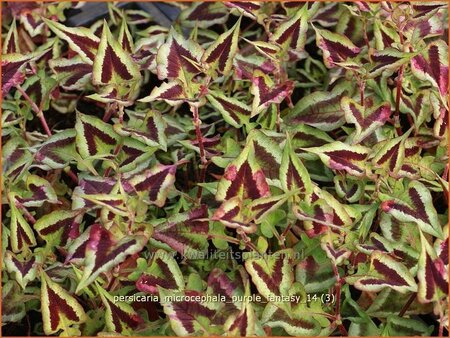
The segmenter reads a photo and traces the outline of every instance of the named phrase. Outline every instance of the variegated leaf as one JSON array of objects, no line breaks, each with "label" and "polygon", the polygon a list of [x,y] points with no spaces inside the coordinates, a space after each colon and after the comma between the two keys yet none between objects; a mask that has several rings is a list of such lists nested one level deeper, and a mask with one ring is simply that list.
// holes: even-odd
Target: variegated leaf
[{"label": "variegated leaf", "polygon": [[299,189],[298,195],[303,196],[310,194],[312,191],[312,183],[308,172],[301,161],[296,153],[292,149],[291,143],[290,139],[287,139],[283,152],[283,156],[281,161],[280,170],[280,180],[282,188],[286,192],[295,190]]},{"label": "variegated leaf", "polygon": [[54,134],[38,147],[29,149],[34,153],[34,161],[33,165],[44,170],[55,169],[61,169],[67,166],[70,162],[75,160],[77,156],[75,145],[76,135],[76,131],[73,129],[67,129],[67,130]]},{"label": "variegated leaf", "polygon": [[71,49],[80,55],[80,56],[84,62],[90,65],[93,65],[99,46],[100,40],[90,29],[83,27],[78,27],[74,28],[70,27],[67,27],[60,23],[43,18],[44,21],[51,30],[60,38],[66,41]]},{"label": "variegated leaf", "polygon": [[184,102],[188,102],[191,100],[188,96],[184,83],[177,79],[167,82],[163,82],[159,87],[155,87],[149,95],[139,100],[141,102],[150,102],[155,101],[162,100],[170,105],[175,106],[179,105]]},{"label": "variegated leaf", "polygon": [[281,84],[277,84],[266,74],[258,70],[253,74],[252,85],[250,90],[254,97],[252,105],[252,117],[260,113],[269,107],[270,104],[275,103],[281,103],[286,97],[290,97],[294,84],[292,81],[285,81]]},{"label": "variegated leaf", "polygon": [[246,146],[237,159],[228,165],[222,178],[219,182],[216,195],[216,200],[221,201],[235,196],[239,196],[243,199],[247,198],[254,199],[265,197],[270,195],[269,187],[266,180],[266,176],[257,162],[255,158],[255,154],[251,152],[251,148]]},{"label": "variegated leaf", "polygon": [[[240,196],[235,196],[228,199],[224,200],[220,206],[215,211],[211,219],[214,221],[218,221],[227,227],[240,229],[247,233],[252,233],[256,232],[256,226],[247,220],[245,216],[242,211],[243,209],[243,202]],[[258,199],[255,201],[259,201],[262,199]]]},{"label": "variegated leaf", "polygon": [[189,85],[191,78],[200,72],[199,65],[200,60],[204,52],[202,48],[195,42],[191,40],[185,40],[173,27],[169,33],[167,41],[159,48],[157,56],[157,71],[159,79],[180,79],[185,86]]},{"label": "variegated leaf", "polygon": [[198,253],[202,254],[207,247],[207,236],[209,229],[208,220],[204,219],[208,216],[206,204],[201,206],[188,212],[180,213],[170,217],[165,221],[155,226],[154,232],[152,238],[153,239],[166,244],[172,249],[178,252],[188,259],[197,257]]},{"label": "variegated leaf", "polygon": [[395,290],[400,293],[405,293],[408,291],[417,292],[417,285],[409,270],[400,262],[381,252],[374,252],[371,256],[371,264],[367,276],[358,279],[355,283],[355,287],[361,290],[371,292],[377,292],[382,290],[387,287]]},{"label": "variegated leaf", "polygon": [[113,130],[112,126],[102,121],[98,118],[93,116],[83,114],[78,112],[75,126],[76,134],[76,144],[78,151],[82,158],[95,158],[111,156],[114,149],[119,140],[118,135]]},{"label": "variegated leaf", "polygon": [[144,173],[133,176],[129,181],[131,185],[138,194],[148,196],[148,202],[161,207],[165,204],[166,199],[170,189],[172,189],[175,181],[175,175],[177,167],[176,164],[172,165],[166,165],[158,164],[153,167],[145,171]]},{"label": "variegated leaf", "polygon": [[448,271],[444,262],[437,254],[434,248],[429,243],[423,234],[421,234],[421,252],[419,260],[417,275],[418,279],[418,298],[420,302],[425,303],[436,301],[448,296]]},{"label": "variegated leaf", "polygon": [[55,210],[50,213],[45,215],[38,219],[34,226],[40,237],[53,244],[64,246],[67,242],[69,238],[74,239],[79,235],[79,228],[83,214],[78,210],[73,211],[67,210]]},{"label": "variegated leaf", "polygon": [[139,81],[141,77],[139,66],[134,61],[129,54],[124,50],[119,42],[112,35],[105,20],[103,26],[103,30],[97,53],[96,53],[93,65],[93,75],[92,79],[94,84],[100,84],[105,85],[112,84],[121,85],[125,82],[135,81]]},{"label": "variegated leaf", "polygon": [[213,320],[217,313],[213,303],[191,302],[187,300],[197,296],[200,297],[204,294],[197,291],[174,292],[171,289],[170,291],[160,288],[160,298],[168,300],[162,304],[166,315],[169,318],[171,327],[175,333],[179,336],[209,335],[214,334],[214,325],[211,325]]},{"label": "variegated leaf", "polygon": [[14,253],[24,252],[29,251],[29,248],[36,245],[36,239],[32,229],[28,223],[25,219],[20,210],[17,208],[14,193],[10,193],[8,196],[11,216],[10,225],[10,240],[11,248]]},{"label": "variegated leaf", "polygon": [[90,233],[86,248],[85,265],[81,279],[77,286],[76,292],[77,294],[89,285],[102,273],[108,271],[124,261],[126,257],[135,253],[140,252],[149,239],[143,235],[124,236],[119,240],[115,239],[112,233],[99,224],[93,224],[90,229]]},{"label": "variegated leaf", "polygon": [[92,65],[87,63],[79,56],[69,59],[64,58],[54,59],[49,60],[49,65],[53,72],[61,77],[60,83],[63,88],[67,90],[82,90],[90,83],[92,75]]},{"label": "variegated leaf", "polygon": [[383,212],[390,214],[396,219],[401,222],[411,222],[417,224],[421,230],[436,237],[443,238],[442,227],[439,221],[437,212],[433,205],[432,197],[429,190],[419,181],[410,181],[407,191],[403,195],[401,199],[393,199],[384,201],[381,205]]},{"label": "variegated leaf", "polygon": [[37,273],[37,267],[40,262],[40,256],[33,256],[27,260],[20,259],[15,255],[8,251],[4,257],[4,265],[9,273],[14,274],[15,279],[24,290],[28,283],[33,281],[36,277]]},{"label": "variegated leaf", "polygon": [[308,24],[308,16],[307,14],[308,6],[303,6],[299,9],[297,9],[296,13],[291,16],[288,20],[282,23],[278,26],[273,34],[269,39],[282,47],[285,53],[287,52],[291,52],[295,55],[299,55],[299,52],[303,52],[307,36]]},{"label": "variegated leaf", "polygon": [[207,72],[214,77],[218,75],[227,75],[230,73],[233,63],[234,56],[237,52],[238,45],[239,29],[241,21],[240,17],[235,25],[224,33],[219,36],[216,41],[211,44],[206,50],[203,55],[201,61],[207,65]]},{"label": "variegated leaf", "polygon": [[211,105],[220,112],[224,120],[231,125],[239,129],[244,124],[248,123],[251,113],[251,108],[246,104],[235,98],[230,98],[226,96],[219,92],[211,91],[210,90],[209,95],[206,96]]},{"label": "variegated leaf", "polygon": [[316,41],[317,45],[322,51],[325,65],[329,68],[331,68],[359,55],[361,48],[355,46],[353,42],[348,38],[346,36],[323,29],[319,29],[314,27],[316,34]]},{"label": "variegated leaf", "polygon": [[245,267],[257,289],[259,293],[267,299],[276,299],[276,296],[284,295],[288,295],[294,281],[293,270],[293,265],[294,251],[291,249],[286,249],[275,252],[274,254],[263,257],[250,258],[245,261]]},{"label": "variegated leaf", "polygon": [[78,302],[75,297],[68,293],[65,289],[55,282],[43,271],[41,273],[41,309],[43,320],[43,327],[45,335],[50,335],[56,333],[61,329],[66,330],[70,325],[83,323],[87,320],[87,316],[82,306]]},{"label": "variegated leaf", "polygon": [[29,62],[33,59],[33,55],[23,55],[14,53],[12,54],[8,54],[2,55],[1,67],[2,71],[2,97],[4,97],[9,93],[10,89],[14,87],[23,83],[25,79],[25,77],[23,73],[25,69]]},{"label": "variegated leaf", "polygon": [[320,323],[312,317],[311,311],[305,307],[302,311],[297,311],[298,313],[291,314],[272,304],[268,304],[264,310],[261,320],[262,320],[264,324],[272,328],[281,327],[291,336],[315,336],[319,334],[320,330]]},{"label": "variegated leaf", "polygon": [[17,27],[16,20],[14,17],[13,20],[11,24],[8,32],[4,41],[3,42],[3,47],[2,52],[4,56],[4,54],[19,53],[20,55],[20,47],[19,43]]},{"label": "variegated leaf", "polygon": [[448,92],[448,45],[442,40],[438,40],[429,44],[425,52],[416,56],[411,59],[411,69],[414,75],[419,79],[423,81],[429,81],[433,86],[437,88],[442,98],[445,98]]},{"label": "variegated leaf", "polygon": [[165,151],[167,147],[167,138],[165,134],[165,131],[167,127],[167,123],[160,112],[153,110],[149,110],[144,117],[140,116],[134,116],[130,115],[130,120],[126,126],[119,124],[115,124],[113,127],[116,133],[124,137],[131,137],[151,147],[158,147]]},{"label": "variegated leaf", "polygon": [[324,164],[331,169],[336,170],[341,170],[345,171],[351,175],[359,177],[365,176],[367,171],[366,160],[369,153],[369,149],[361,145],[354,145],[352,146],[336,140],[335,142],[324,145],[320,147],[306,148],[301,148],[304,150],[318,155]]},{"label": "variegated leaf", "polygon": [[116,302],[113,296],[101,287],[97,285],[98,290],[102,301],[105,307],[105,315],[106,327],[109,332],[115,332],[121,334],[129,334],[139,326],[143,321],[143,320],[137,313],[132,306],[127,303],[123,302]]},{"label": "variegated leaf", "polygon": [[391,114],[391,108],[389,103],[384,103],[378,106],[368,109],[360,105],[350,98],[344,97],[341,101],[341,105],[345,113],[345,117],[347,122],[355,125],[356,131],[352,138],[352,144],[358,144],[360,143],[388,121]]},{"label": "variegated leaf", "polygon": [[184,25],[189,26],[194,26],[201,28],[207,28],[213,25],[217,24],[221,24],[225,23],[228,18],[229,12],[222,2],[198,2],[186,9],[180,14],[179,19]]},{"label": "variegated leaf", "polygon": [[141,291],[153,294],[158,294],[158,287],[162,287],[166,290],[183,290],[185,285],[184,278],[182,273],[176,261],[171,253],[160,249],[153,253],[153,258],[149,266],[136,282],[136,288]]},{"label": "variegated leaf", "polygon": [[28,207],[38,207],[42,206],[45,201],[52,204],[59,204],[58,198],[54,189],[50,183],[47,180],[36,175],[30,175],[27,177],[26,184],[27,188],[31,195],[27,194],[23,194],[22,197],[18,197],[16,198],[23,206]]},{"label": "variegated leaf", "polygon": [[319,129],[323,131],[330,131],[338,128],[345,123],[344,112],[340,105],[341,100],[344,95],[349,95],[350,90],[345,86],[335,86],[331,92],[317,91],[306,96],[299,100],[283,119],[286,125],[294,125],[305,124]]}]

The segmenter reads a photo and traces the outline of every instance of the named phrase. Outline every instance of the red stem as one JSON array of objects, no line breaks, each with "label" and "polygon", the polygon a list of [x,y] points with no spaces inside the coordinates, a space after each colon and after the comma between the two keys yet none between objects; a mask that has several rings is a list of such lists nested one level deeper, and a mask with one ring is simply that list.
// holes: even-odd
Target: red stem
[{"label": "red stem", "polygon": [[408,309],[415,299],[416,297],[416,293],[413,293],[409,298],[400,311],[398,316],[401,317],[405,314]]},{"label": "red stem", "polygon": [[52,136],[52,132],[49,128],[44,115],[41,109],[37,106],[20,85],[17,85],[17,89],[21,94],[30,104],[33,110],[36,114],[40,121],[44,129],[48,136]]},{"label": "red stem", "polygon": [[196,134],[196,136],[198,143],[200,151],[200,155],[201,161],[203,165],[206,164],[207,160],[206,159],[203,141],[203,138],[201,132],[200,126],[201,122],[199,116],[198,107],[195,106],[191,106],[191,110],[193,114],[194,123]]},{"label": "red stem", "polygon": [[[337,266],[333,265],[333,269],[336,279],[335,289],[336,297],[335,319],[336,323],[337,321],[341,321],[340,311],[341,293],[341,288],[343,280],[341,279]],[[342,335],[347,336],[348,336],[348,333],[346,329],[342,323],[339,323],[338,328]]]},{"label": "red stem", "polygon": [[36,219],[34,217],[20,202],[15,199],[14,200],[14,201],[17,207],[21,209],[23,211],[24,215],[31,224],[35,224],[36,223]]},{"label": "red stem", "polygon": [[[30,104],[37,117],[39,118],[42,125],[46,133],[49,137],[53,135],[48,125],[44,115],[41,109],[37,106],[20,85],[17,85],[17,89],[21,94]],[[78,179],[76,175],[69,169],[69,170],[65,171],[71,178],[77,185],[78,183]]]},{"label": "red stem", "polygon": [[402,83],[404,70],[404,66],[403,64],[400,68],[399,73],[397,77],[396,85],[397,89],[396,94],[396,102],[394,120],[395,126],[398,136],[402,136],[402,132],[400,124],[400,116],[399,118],[400,110],[400,102],[402,94]]}]

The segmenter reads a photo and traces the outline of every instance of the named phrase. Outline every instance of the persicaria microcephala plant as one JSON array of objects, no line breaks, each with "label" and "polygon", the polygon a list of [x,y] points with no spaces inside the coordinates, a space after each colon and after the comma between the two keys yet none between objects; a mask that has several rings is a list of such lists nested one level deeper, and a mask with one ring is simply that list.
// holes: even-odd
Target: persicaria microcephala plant
[{"label": "persicaria microcephala plant", "polygon": [[149,336],[181,335],[279,336],[448,335],[448,80],[447,5],[439,2],[359,2],[336,3],[312,2],[210,2],[169,4],[182,12],[170,26],[133,5],[123,7],[108,2],[106,18],[83,25],[71,25],[67,14],[87,5],[75,2],[3,2],[2,109],[2,335],[126,335]]}]

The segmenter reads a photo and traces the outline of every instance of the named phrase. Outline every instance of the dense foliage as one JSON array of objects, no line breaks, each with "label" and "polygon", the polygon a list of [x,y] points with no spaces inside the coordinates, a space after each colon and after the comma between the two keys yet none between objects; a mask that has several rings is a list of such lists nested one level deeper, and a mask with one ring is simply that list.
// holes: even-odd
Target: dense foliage
[{"label": "dense foliage", "polygon": [[108,4],[109,16],[86,27],[69,27],[65,10],[83,6],[76,2],[3,3],[2,105],[2,310],[4,335],[277,335],[446,335],[448,324],[448,100],[447,5],[423,2],[276,3],[206,3],[172,4],[183,11],[171,27],[161,26],[145,11]]}]

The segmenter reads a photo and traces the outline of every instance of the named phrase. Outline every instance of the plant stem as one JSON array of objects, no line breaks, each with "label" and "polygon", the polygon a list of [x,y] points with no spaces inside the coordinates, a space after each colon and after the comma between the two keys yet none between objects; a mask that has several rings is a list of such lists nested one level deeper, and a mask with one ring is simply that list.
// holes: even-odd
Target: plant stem
[{"label": "plant stem", "polygon": [[400,122],[400,116],[399,118],[400,110],[400,102],[402,94],[402,83],[404,70],[404,66],[403,64],[400,68],[399,73],[396,80],[396,85],[397,89],[396,94],[396,102],[394,120],[395,127],[397,132],[398,136],[401,136],[403,134],[401,129]]},{"label": "plant stem", "polygon": [[277,132],[280,133],[281,131],[281,123],[280,108],[280,104],[278,104],[280,103],[276,104],[277,113],[276,128]]},{"label": "plant stem", "polygon": [[36,219],[34,217],[20,202],[15,199],[14,200],[14,201],[17,207],[23,211],[24,215],[31,224],[35,224],[36,223]]},{"label": "plant stem", "polygon": [[195,128],[197,141],[199,146],[200,151],[200,155],[201,161],[203,165],[206,164],[207,160],[206,159],[203,141],[203,137],[202,136],[200,127],[201,123],[201,121],[199,117],[198,107],[196,106],[191,106],[191,110],[193,114],[193,117],[194,121],[193,121]]},{"label": "plant stem", "polygon": [[[200,151],[200,158],[202,165],[199,183],[203,183],[205,179],[206,173],[206,169],[207,161],[203,142],[203,138],[200,127],[201,123],[201,121],[199,115],[198,108],[199,107],[191,105],[191,110],[193,114],[193,121],[195,128],[196,136],[198,144]],[[201,186],[198,186],[197,197],[199,200],[199,202],[201,202],[202,190],[203,190]]]},{"label": "plant stem", "polygon": [[[341,321],[340,309],[341,295],[341,288],[343,280],[341,279],[337,266],[333,264],[333,271],[335,275],[336,279],[335,289],[336,297],[335,318],[335,322]],[[338,324],[338,328],[343,336],[348,336],[348,333],[346,329],[341,322]]]},{"label": "plant stem", "polygon": [[412,293],[411,295],[400,311],[398,316],[401,317],[405,314],[408,309],[415,299],[416,297],[416,293]]},{"label": "plant stem", "polygon": [[26,100],[28,101],[36,115],[40,120],[41,124],[45,131],[48,136],[52,136],[52,133],[48,126],[47,122],[44,115],[42,111],[36,104],[28,95],[23,88],[19,85],[17,85],[17,89]]},{"label": "plant stem", "polygon": [[[37,117],[39,118],[42,125],[46,133],[49,137],[53,135],[48,125],[44,115],[41,109],[37,106],[20,85],[17,85],[17,89],[21,94],[30,104]],[[78,179],[76,175],[69,169],[70,170],[65,171],[71,178],[77,185],[78,183]]]}]

